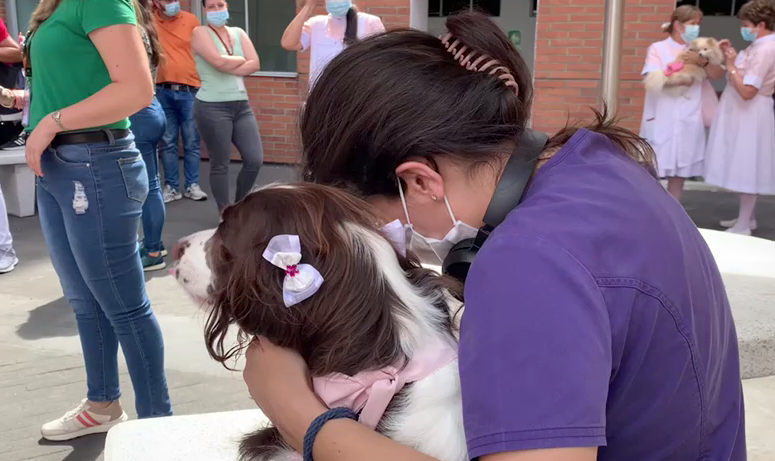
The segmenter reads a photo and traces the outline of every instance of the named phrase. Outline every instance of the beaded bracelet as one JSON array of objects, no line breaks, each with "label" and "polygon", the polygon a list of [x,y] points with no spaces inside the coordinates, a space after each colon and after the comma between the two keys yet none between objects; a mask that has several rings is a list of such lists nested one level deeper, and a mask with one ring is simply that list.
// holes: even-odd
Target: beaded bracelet
[{"label": "beaded bracelet", "polygon": [[303,461],[313,461],[313,457],[312,453],[315,440],[319,432],[326,423],[332,420],[345,418],[355,420],[358,418],[357,414],[350,409],[349,408],[339,407],[327,411],[313,420],[304,437],[303,442]]}]

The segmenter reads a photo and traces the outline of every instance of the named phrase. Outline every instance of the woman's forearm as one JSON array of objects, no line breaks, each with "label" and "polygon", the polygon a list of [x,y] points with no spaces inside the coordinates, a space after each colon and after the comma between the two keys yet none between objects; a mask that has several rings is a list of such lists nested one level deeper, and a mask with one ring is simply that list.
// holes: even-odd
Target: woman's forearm
[{"label": "woman's forearm", "polygon": [[240,56],[220,56],[216,63],[212,63],[215,67],[224,72],[230,73],[246,63],[245,58]]},{"label": "woman's forearm", "polygon": [[361,424],[351,420],[340,419],[331,421],[324,425],[318,434],[313,449],[314,459],[318,461],[361,461],[365,460],[374,461],[439,461],[433,458],[381,435]]},{"label": "woman's forearm", "polygon": [[235,69],[229,72],[229,73],[240,76],[248,76],[254,74],[260,70],[260,62],[257,60],[249,60],[244,63]]},{"label": "woman's forearm", "polygon": [[301,39],[304,23],[312,16],[313,6],[305,5],[294,18],[283,33],[281,40],[281,46],[287,50],[292,51],[296,51],[301,50]]},{"label": "woman's forearm", "polygon": [[0,62],[7,63],[18,63],[22,61],[22,54],[20,48],[8,47],[0,47]]},{"label": "woman's forearm", "polygon": [[[129,116],[150,105],[153,101],[153,85],[144,83],[117,83],[113,82],[88,98],[61,110],[61,122],[66,131],[80,130],[107,125],[117,122]],[[150,77],[147,82],[151,82]]]}]

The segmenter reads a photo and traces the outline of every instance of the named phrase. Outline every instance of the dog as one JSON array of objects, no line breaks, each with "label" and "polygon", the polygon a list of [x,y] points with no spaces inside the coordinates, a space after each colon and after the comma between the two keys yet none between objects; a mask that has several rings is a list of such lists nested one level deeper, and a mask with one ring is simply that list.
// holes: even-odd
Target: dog
[{"label": "dog", "polygon": [[[707,77],[707,71],[702,67],[692,64],[679,62],[670,64],[666,70],[661,70],[648,73],[644,79],[644,84],[648,92],[654,93],[665,92],[674,96],[684,96],[690,86],[697,82],[703,82]],[[690,42],[689,50],[698,53],[698,55],[707,59],[709,64],[722,65],[724,58],[719,41],[713,38],[701,37]]]},{"label": "dog", "polygon": [[[258,335],[299,353],[308,365],[318,397],[332,379],[348,379],[381,370],[408,370],[423,356],[435,355],[434,345],[445,344],[456,347],[456,313],[462,309],[462,285],[457,281],[422,267],[412,254],[406,254],[383,231],[368,204],[343,191],[323,185],[305,184],[273,185],[254,191],[239,203],[227,208],[217,229],[206,230],[184,238],[173,248],[175,278],[192,299],[209,311],[204,335],[210,355],[225,366]],[[383,413],[371,421],[373,428],[382,434],[442,461],[467,461],[457,360],[455,353],[418,380],[410,380],[393,396]],[[285,444],[277,428],[264,427],[242,439],[239,458],[243,461],[281,461],[301,458]],[[317,281],[302,299],[289,298],[286,290],[305,273]],[[297,241],[300,256],[280,264],[276,262],[294,252],[284,246]],[[227,331],[235,325],[239,333],[236,345],[227,346]],[[369,400],[360,415],[360,421],[368,425]],[[278,253],[273,250],[278,242],[282,245]]]}]

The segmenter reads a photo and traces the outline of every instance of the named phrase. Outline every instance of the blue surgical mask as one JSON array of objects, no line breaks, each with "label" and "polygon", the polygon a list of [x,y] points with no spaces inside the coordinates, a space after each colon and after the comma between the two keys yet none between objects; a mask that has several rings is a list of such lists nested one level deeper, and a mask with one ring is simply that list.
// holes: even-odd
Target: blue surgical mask
[{"label": "blue surgical mask", "polygon": [[333,17],[338,18],[345,18],[352,5],[352,1],[326,1],[326,9]]},{"label": "blue surgical mask", "polygon": [[753,28],[747,27],[741,27],[741,35],[743,39],[747,41],[752,42],[757,39],[757,34]]},{"label": "blue surgical mask", "polygon": [[222,10],[220,11],[209,11],[206,13],[208,25],[209,24],[216,27],[220,27],[225,25],[229,19],[229,14],[228,10]]},{"label": "blue surgical mask", "polygon": [[179,2],[175,2],[173,3],[169,3],[164,5],[165,10],[165,14],[170,17],[174,17],[178,15],[180,13],[181,7]]},{"label": "blue surgical mask", "polygon": [[700,25],[684,25],[685,29],[681,36],[683,41],[688,44],[699,37],[700,29]]}]

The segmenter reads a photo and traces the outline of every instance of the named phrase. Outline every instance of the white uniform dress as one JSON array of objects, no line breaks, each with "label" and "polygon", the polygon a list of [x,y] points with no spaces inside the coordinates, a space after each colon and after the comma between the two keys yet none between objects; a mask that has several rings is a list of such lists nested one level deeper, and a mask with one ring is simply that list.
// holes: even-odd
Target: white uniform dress
[{"label": "white uniform dress", "polygon": [[721,97],[718,109],[711,128],[706,156],[705,182],[733,191],[751,194],[775,194],[775,115],[772,96],[775,89],[775,35],[769,35],[756,40],[747,48],[739,53],[735,64],[745,84],[756,87],[759,91],[753,99],[744,101],[732,84],[728,83]]},{"label": "white uniform dress", "polygon": [[[680,177],[687,178],[702,175],[705,150],[705,128],[702,115],[702,83],[698,82],[690,86],[684,96],[674,96],[664,92],[656,93],[646,92],[640,136],[647,140],[656,153],[659,177]],[[687,49],[686,45],[680,44],[671,38],[649,45],[645,65],[642,74],[666,69],[668,65],[676,60],[681,52]]]}]

